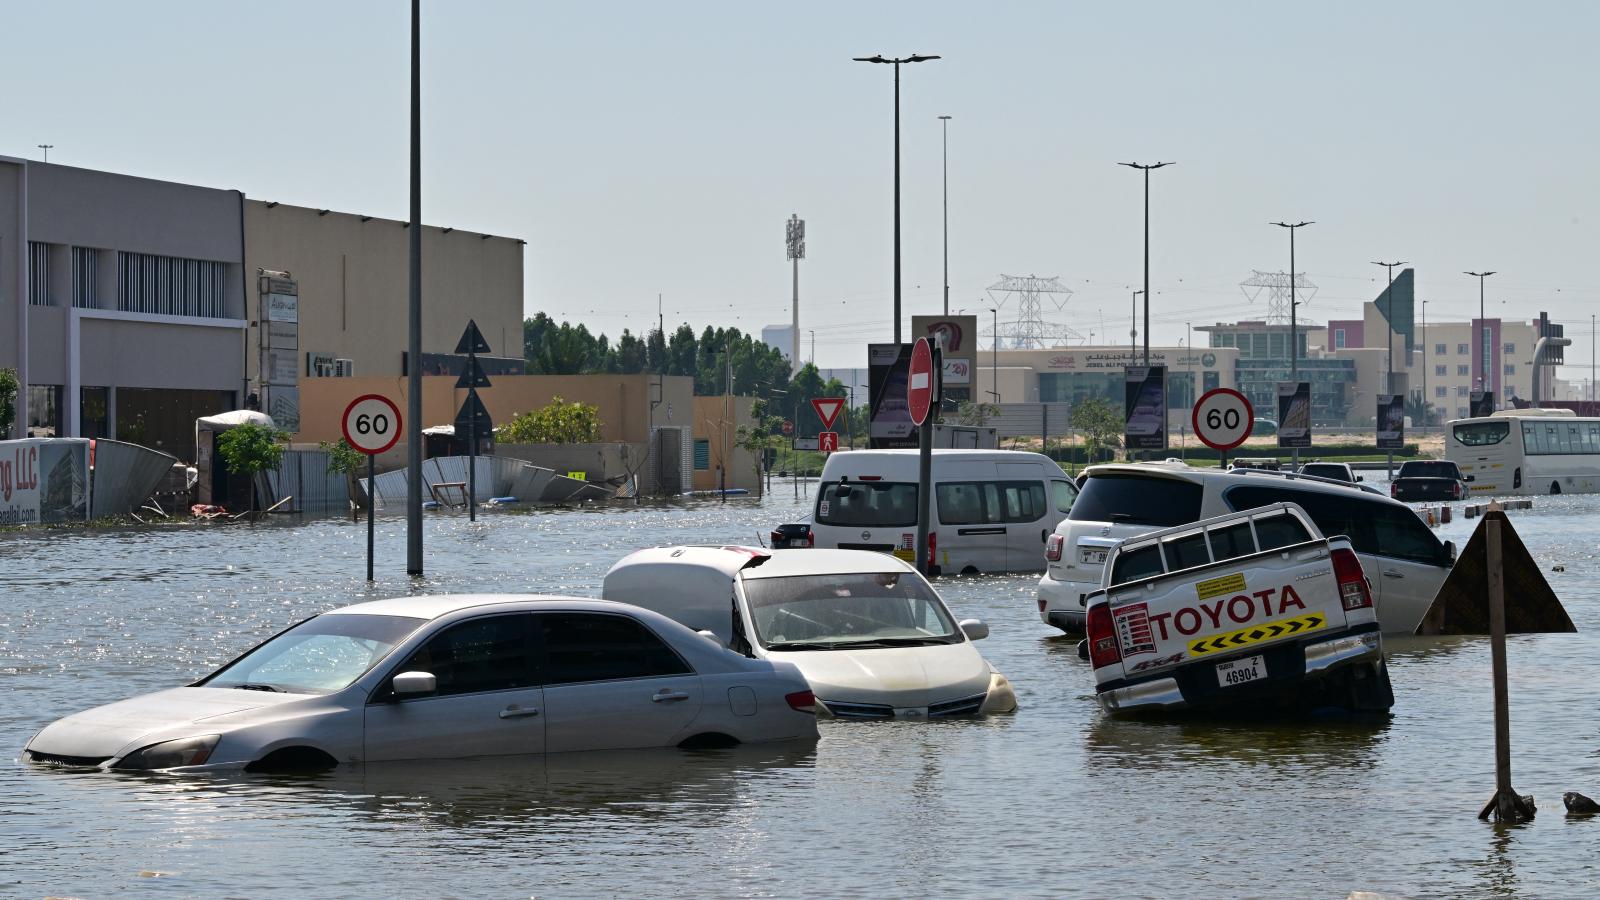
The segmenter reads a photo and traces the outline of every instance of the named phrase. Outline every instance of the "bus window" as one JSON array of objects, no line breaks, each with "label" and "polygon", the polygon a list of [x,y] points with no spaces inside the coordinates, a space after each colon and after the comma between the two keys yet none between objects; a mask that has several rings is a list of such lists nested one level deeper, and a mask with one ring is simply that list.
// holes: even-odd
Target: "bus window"
[{"label": "bus window", "polygon": [[1460,444],[1471,446],[1479,446],[1497,444],[1504,440],[1509,433],[1509,422],[1477,422],[1453,426],[1453,435]]}]

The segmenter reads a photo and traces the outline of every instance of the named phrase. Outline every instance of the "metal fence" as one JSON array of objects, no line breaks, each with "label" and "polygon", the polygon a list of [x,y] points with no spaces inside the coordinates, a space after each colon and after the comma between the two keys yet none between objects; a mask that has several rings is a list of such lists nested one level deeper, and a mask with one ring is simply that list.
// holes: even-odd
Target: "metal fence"
[{"label": "metal fence", "polygon": [[285,452],[279,469],[264,472],[271,497],[268,505],[290,498],[279,510],[323,515],[348,512],[350,499],[348,478],[345,474],[330,470],[330,454],[320,450],[291,450]]}]

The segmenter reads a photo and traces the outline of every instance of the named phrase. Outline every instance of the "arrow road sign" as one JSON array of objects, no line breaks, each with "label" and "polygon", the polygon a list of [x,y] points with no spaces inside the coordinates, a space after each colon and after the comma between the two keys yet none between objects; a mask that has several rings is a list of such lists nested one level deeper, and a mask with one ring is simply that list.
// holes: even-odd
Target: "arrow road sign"
[{"label": "arrow road sign", "polygon": [[490,348],[473,320],[469,320],[468,325],[457,345],[454,352],[458,354],[486,354],[490,352]]},{"label": "arrow road sign", "polygon": [[818,451],[825,453],[838,452],[838,433],[833,431],[821,431],[818,436]]},{"label": "arrow road sign", "polygon": [[490,387],[491,383],[474,355],[469,355],[468,364],[456,382],[455,387],[459,389],[473,389]]},{"label": "arrow road sign", "polygon": [[811,402],[821,422],[823,429],[831,429],[841,410],[844,403],[844,398],[814,398]]}]

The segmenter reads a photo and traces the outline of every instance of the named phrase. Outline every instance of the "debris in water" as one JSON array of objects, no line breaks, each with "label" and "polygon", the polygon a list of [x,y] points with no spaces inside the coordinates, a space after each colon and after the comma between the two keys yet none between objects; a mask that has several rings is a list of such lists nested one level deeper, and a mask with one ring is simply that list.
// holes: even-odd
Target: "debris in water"
[{"label": "debris in water", "polygon": [[1563,799],[1568,815],[1592,815],[1600,812],[1600,803],[1578,792],[1567,792],[1563,794]]}]

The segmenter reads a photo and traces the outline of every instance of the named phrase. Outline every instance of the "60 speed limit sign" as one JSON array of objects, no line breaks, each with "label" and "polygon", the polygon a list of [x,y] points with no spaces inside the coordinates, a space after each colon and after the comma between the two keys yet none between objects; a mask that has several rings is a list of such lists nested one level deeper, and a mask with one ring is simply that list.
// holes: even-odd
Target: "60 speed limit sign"
[{"label": "60 speed limit sign", "polygon": [[373,393],[355,398],[345,410],[342,426],[345,439],[355,450],[368,455],[380,454],[389,449],[398,441],[401,433],[401,416],[397,406],[387,398]]},{"label": "60 speed limit sign", "polygon": [[1192,411],[1192,423],[1195,434],[1205,445],[1224,453],[1242,444],[1250,435],[1253,429],[1253,410],[1248,400],[1235,389],[1219,388],[1207,392],[1199,398]]}]

